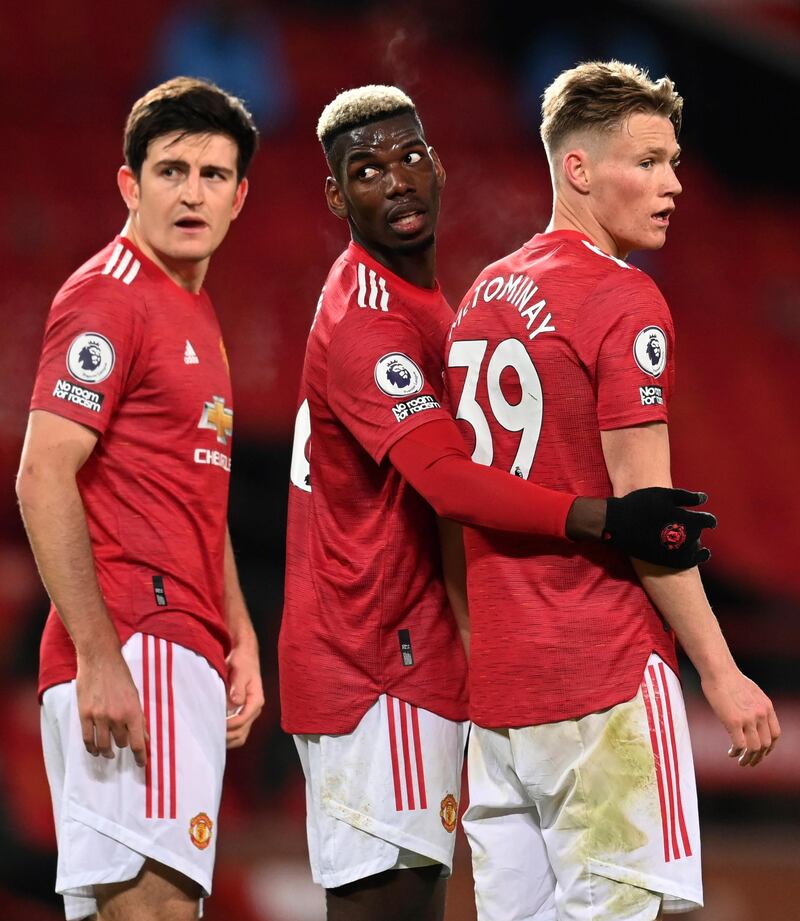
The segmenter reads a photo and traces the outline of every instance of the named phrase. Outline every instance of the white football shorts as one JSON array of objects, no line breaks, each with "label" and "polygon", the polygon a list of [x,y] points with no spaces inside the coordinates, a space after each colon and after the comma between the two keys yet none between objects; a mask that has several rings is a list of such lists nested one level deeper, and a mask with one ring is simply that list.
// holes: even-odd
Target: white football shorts
[{"label": "white football shorts", "polygon": [[373,704],[353,732],[345,735],[298,735],[294,736],[306,780],[308,848],[313,880],[326,888],[334,888],[390,869],[442,864],[444,875],[449,875],[452,867],[467,723],[454,722],[384,694]]},{"label": "white football shorts", "polygon": [[665,912],[687,911],[702,905],[700,846],[694,770],[682,692],[677,675],[654,653],[647,663],[639,691],[632,700],[582,718],[516,729],[493,730],[472,726],[468,756],[470,803],[462,821],[471,847],[479,921],[654,921],[662,904]]},{"label": "white football shorts", "polygon": [[95,913],[94,885],[131,880],[138,875],[147,857],[171,867],[198,883],[204,896],[210,895],[217,836],[217,820],[225,762],[226,692],[222,679],[203,657],[175,643],[138,633],[131,637],[121,650],[142,699],[150,742],[147,767],[137,767],[130,748],[116,749],[114,760],[91,756],[85,751],[77,707],[75,680],[50,687],[42,697],[41,724],[45,764],[52,797],[58,847],[56,891],[64,896],[66,919],[75,921]]}]

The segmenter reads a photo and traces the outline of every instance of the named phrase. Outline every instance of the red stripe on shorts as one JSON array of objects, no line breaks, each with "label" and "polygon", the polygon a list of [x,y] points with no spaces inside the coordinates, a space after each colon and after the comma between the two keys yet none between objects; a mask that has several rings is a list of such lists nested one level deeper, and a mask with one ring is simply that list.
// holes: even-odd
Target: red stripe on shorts
[{"label": "red stripe on shorts", "polygon": [[172,674],[173,652],[173,643],[167,641],[167,680],[168,702],[168,728],[170,761],[169,765],[170,785],[170,818],[175,819],[177,814],[176,791],[176,768],[175,735],[174,703]]},{"label": "red stripe on shorts", "polygon": [[406,710],[407,703],[400,701],[400,718],[403,748],[405,774],[408,805],[409,810],[415,810],[415,803],[411,765]]},{"label": "red stripe on shorts", "polygon": [[667,676],[664,663],[660,661],[659,668],[665,695],[666,709],[668,718],[675,777],[678,816],[682,840],[686,856],[692,856],[692,852],[685,820],[682,802],[678,755]]},{"label": "red stripe on shorts", "polygon": [[427,805],[424,774],[424,764],[421,745],[418,712],[418,708],[412,705],[411,710],[412,724],[417,772],[417,776],[420,800],[420,808],[427,809]]},{"label": "red stripe on shorts", "polygon": [[150,686],[149,663],[149,636],[142,633],[143,689],[143,695],[146,737],[146,749],[145,784],[146,792],[146,818],[152,818],[152,778],[150,732]]},{"label": "red stripe on shorts", "polygon": [[393,776],[396,806],[396,811],[402,811],[403,807],[402,802],[402,796],[397,750],[397,743],[394,710],[394,699],[388,694],[386,698],[387,702],[388,723]]},{"label": "red stripe on shorts", "polygon": [[664,764],[666,772],[668,798],[669,802],[671,826],[671,839],[674,859],[679,859],[681,857],[677,837],[675,804],[672,767],[665,723],[661,689],[658,683],[655,668],[651,665],[648,669],[655,691],[655,698],[658,714],[659,728],[664,756]]},{"label": "red stripe on shorts", "polygon": [[665,813],[665,799],[661,760],[659,753],[652,705],[648,688],[645,678],[641,685],[647,716],[652,748],[654,757],[655,770],[659,796],[662,825],[664,852],[664,858],[666,862],[670,861],[669,845],[667,823]]},{"label": "red stripe on shorts", "polygon": [[158,818],[164,818],[164,775],[163,742],[162,695],[161,651],[159,638],[154,638],[155,646],[154,668],[155,673],[157,737],[158,757]]}]

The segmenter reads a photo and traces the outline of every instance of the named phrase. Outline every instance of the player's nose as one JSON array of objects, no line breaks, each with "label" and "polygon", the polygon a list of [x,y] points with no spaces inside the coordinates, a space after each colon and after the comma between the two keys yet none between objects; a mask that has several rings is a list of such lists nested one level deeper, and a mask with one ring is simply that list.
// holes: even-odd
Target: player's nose
[{"label": "player's nose", "polygon": [[405,194],[413,189],[411,178],[401,164],[391,168],[386,171],[386,197],[394,197]]},{"label": "player's nose", "polygon": [[673,196],[673,197],[682,193],[682,186],[673,167],[670,166],[666,185],[665,194]]},{"label": "player's nose", "polygon": [[203,187],[202,178],[199,172],[190,171],[185,181],[182,186],[182,198],[185,204],[190,205],[196,205],[202,203],[203,199]]}]

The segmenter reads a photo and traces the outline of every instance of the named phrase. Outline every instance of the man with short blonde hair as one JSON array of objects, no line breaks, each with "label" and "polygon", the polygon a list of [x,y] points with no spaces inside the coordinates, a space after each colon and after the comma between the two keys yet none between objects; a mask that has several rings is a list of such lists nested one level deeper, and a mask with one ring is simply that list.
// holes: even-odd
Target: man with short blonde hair
[{"label": "man with short blonde hair", "polygon": [[[705,697],[731,737],[730,756],[754,766],[772,749],[781,731],[770,700],[736,666],[703,591],[696,567],[675,573],[602,545],[577,545],[568,552],[554,540],[466,530],[471,637],[469,778],[470,804],[463,821],[472,849],[479,921],[653,921],[663,911],[686,911],[702,904],[696,792],[675,648],[676,637],[699,672]],[[682,101],[668,77],[654,82],[638,67],[614,61],[585,63],[561,74],[544,93],[542,134],[551,169],[555,205],[549,227],[518,250],[483,270],[461,303],[446,352],[447,378],[457,417],[480,459],[543,486],[597,496],[671,484],[667,422],[674,377],[674,332],[668,308],[652,279],[625,261],[631,251],[662,248],[681,185],[676,174]],[[661,540],[678,551],[687,535],[678,521],[664,527]]]}]

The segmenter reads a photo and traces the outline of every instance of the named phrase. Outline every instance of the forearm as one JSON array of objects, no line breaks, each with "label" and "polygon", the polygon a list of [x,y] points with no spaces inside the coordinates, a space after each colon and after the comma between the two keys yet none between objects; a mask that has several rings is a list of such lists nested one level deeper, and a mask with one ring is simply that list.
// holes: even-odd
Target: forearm
[{"label": "forearm", "polygon": [[466,564],[461,525],[451,520],[438,518],[437,523],[439,529],[444,583],[448,597],[465,650],[469,654],[470,629],[466,581]]},{"label": "forearm", "polygon": [[[472,463],[455,423],[438,420],[419,427],[397,442],[390,450],[390,458],[393,465],[433,508],[439,517],[454,520],[470,526],[553,537],[565,537],[567,519],[576,497],[570,494],[544,488],[495,468]],[[604,520],[605,500],[587,500],[602,505]],[[602,523],[595,536],[600,537]]]},{"label": "forearm", "polygon": [[225,621],[229,631],[233,645],[237,646],[244,642],[251,642],[257,646],[257,640],[240,584],[230,535],[226,528],[225,544],[223,596]]},{"label": "forearm", "polygon": [[633,565],[646,592],[669,625],[674,630],[678,640],[702,679],[714,677],[736,666],[722,631],[705,595],[697,568],[676,572],[670,571],[633,559]]},{"label": "forearm", "polygon": [[21,471],[18,483],[18,493],[22,517],[43,583],[76,647],[79,656],[95,655],[120,650],[119,638],[109,617],[98,582],[84,508],[75,478],[40,465],[35,472]]}]

